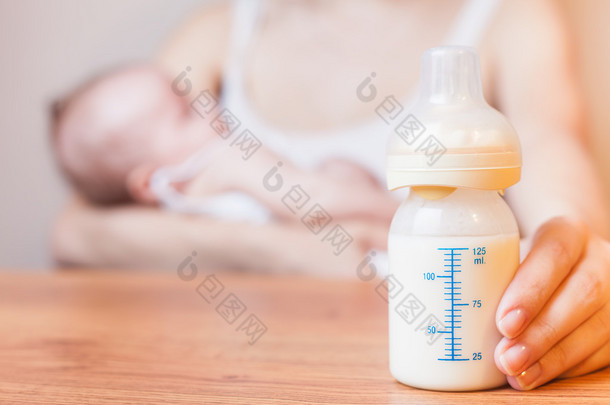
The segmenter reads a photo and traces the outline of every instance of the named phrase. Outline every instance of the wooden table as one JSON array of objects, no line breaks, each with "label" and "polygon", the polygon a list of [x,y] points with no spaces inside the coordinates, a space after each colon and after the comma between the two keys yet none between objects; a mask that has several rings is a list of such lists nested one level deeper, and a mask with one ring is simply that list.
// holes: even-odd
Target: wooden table
[{"label": "wooden table", "polygon": [[295,277],[278,278],[218,272],[214,274],[200,272],[194,280],[184,281],[174,273],[156,274],[91,271],[58,271],[48,274],[0,273],[0,404],[107,404],[112,403],[177,404],[275,404],[284,403],[335,404],[359,404],[506,403],[575,404],[610,403],[610,370],[606,370],[580,378],[554,382],[531,392],[521,393],[508,388],[472,393],[444,393],[413,389],[396,382],[388,372],[386,304],[376,291],[377,281],[325,281]]}]

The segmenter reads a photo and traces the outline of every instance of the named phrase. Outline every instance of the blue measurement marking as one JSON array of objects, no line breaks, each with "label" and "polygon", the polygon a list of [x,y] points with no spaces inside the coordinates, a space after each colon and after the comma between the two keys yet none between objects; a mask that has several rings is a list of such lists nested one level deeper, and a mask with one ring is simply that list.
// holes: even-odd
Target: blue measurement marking
[{"label": "blue measurement marking", "polygon": [[467,361],[471,359],[461,357],[461,348],[462,344],[459,342],[462,338],[455,336],[456,329],[461,329],[461,316],[462,306],[466,306],[469,304],[460,302],[461,298],[461,281],[455,281],[455,274],[461,272],[458,268],[462,266],[458,264],[461,260],[461,251],[469,250],[466,248],[438,248],[439,251],[446,251],[444,261],[448,263],[443,265],[446,269],[444,271],[448,275],[438,275],[436,277],[450,279],[444,282],[444,295],[450,297],[443,300],[450,302],[450,308],[445,310],[445,315],[446,321],[449,326],[442,331],[436,332],[446,334],[445,338],[445,356],[437,359],[441,361]]}]

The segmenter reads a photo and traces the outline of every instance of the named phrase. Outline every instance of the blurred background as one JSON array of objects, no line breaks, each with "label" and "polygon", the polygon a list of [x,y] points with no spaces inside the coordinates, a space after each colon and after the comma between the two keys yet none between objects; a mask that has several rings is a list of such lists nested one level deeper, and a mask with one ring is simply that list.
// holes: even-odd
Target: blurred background
[{"label": "blurred background", "polygon": [[50,102],[99,71],[130,61],[146,59],[153,56],[162,42],[188,13],[206,3],[206,0],[53,0],[0,0],[0,53],[2,60],[0,67],[0,148],[2,155],[0,162],[0,182],[2,186],[2,199],[0,205],[0,265],[5,268],[44,268],[53,264],[48,249],[49,232],[55,216],[69,196],[69,188],[58,173],[49,149],[47,121]]},{"label": "blurred background", "polygon": [[[0,208],[0,265],[4,268],[44,269],[53,265],[48,248],[48,237],[54,218],[68,197],[70,191],[58,173],[49,150],[47,121],[49,105],[57,97],[97,72],[125,62],[150,58],[176,25],[191,11],[208,2],[204,0],[66,0],[0,0],[0,90],[0,151],[0,182],[2,186]],[[607,112],[610,92],[610,25],[606,22],[610,11],[610,0],[558,0],[564,10],[572,28],[577,49],[577,64],[588,107],[588,129],[597,165],[603,176],[606,192],[610,196],[610,116]]]}]

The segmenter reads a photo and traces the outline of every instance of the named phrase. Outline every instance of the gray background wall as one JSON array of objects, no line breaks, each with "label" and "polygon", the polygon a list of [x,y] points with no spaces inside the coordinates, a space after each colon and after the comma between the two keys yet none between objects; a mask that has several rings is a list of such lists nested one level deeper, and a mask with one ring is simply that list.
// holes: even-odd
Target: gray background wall
[{"label": "gray background wall", "polygon": [[128,61],[145,59],[152,56],[159,45],[188,12],[207,2],[203,0],[51,0],[0,0],[0,173],[0,268],[41,268],[49,266],[48,235],[53,219],[67,197],[67,189],[57,172],[49,152],[47,124],[48,103],[97,71]]},{"label": "gray background wall", "polygon": [[[143,59],[153,55],[159,44],[188,12],[204,4],[206,0],[0,0],[0,204],[0,268],[23,268],[38,269],[48,267],[51,263],[47,248],[49,230],[54,217],[66,199],[68,193],[52,162],[47,141],[47,109],[52,99],[98,71],[127,61]],[[610,190],[610,118],[606,112],[609,104],[610,84],[610,25],[606,24],[605,17],[610,15],[610,0],[560,0],[560,4],[567,10],[574,27],[579,48],[579,65],[591,114],[588,124],[592,133],[596,161],[603,173],[606,186]]]}]

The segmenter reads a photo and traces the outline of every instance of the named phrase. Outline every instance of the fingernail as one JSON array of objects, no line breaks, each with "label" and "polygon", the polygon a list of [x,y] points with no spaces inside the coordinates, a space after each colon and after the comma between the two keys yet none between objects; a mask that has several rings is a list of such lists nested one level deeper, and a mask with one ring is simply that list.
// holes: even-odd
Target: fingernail
[{"label": "fingernail", "polygon": [[516,309],[518,310],[513,310],[506,315],[499,321],[498,326],[499,331],[503,335],[508,338],[513,338],[517,336],[520,332],[526,321],[525,315],[521,309]]},{"label": "fingernail", "polygon": [[515,376],[519,374],[522,370],[528,360],[530,356],[530,350],[526,346],[522,345],[514,345],[508,349],[501,355],[499,359],[506,372],[511,376]]},{"label": "fingernail", "polygon": [[525,371],[523,371],[520,375],[516,377],[516,380],[522,389],[525,390],[531,389],[542,374],[542,369],[539,363],[537,362],[531,366]]}]

